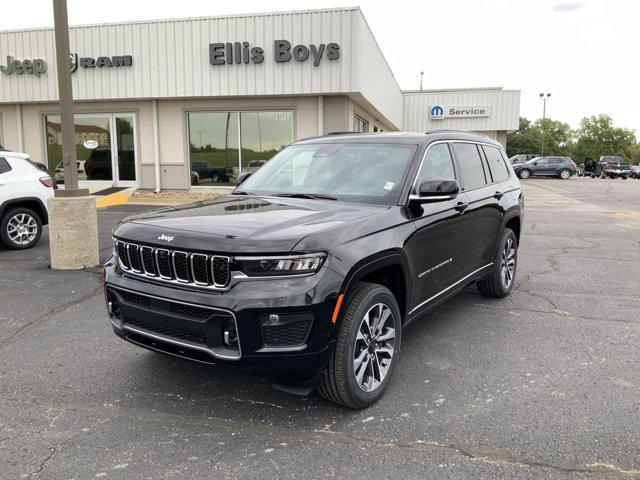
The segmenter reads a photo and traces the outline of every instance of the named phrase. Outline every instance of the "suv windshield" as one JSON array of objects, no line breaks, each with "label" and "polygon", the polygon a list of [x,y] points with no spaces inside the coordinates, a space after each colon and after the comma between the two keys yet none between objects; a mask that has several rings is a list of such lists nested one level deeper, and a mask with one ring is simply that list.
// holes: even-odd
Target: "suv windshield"
[{"label": "suv windshield", "polygon": [[330,144],[310,144],[289,146],[276,155],[244,182],[236,191],[266,195],[289,195],[331,197],[341,200],[365,203],[388,204],[397,203],[404,180],[417,147],[415,145],[340,143]]}]

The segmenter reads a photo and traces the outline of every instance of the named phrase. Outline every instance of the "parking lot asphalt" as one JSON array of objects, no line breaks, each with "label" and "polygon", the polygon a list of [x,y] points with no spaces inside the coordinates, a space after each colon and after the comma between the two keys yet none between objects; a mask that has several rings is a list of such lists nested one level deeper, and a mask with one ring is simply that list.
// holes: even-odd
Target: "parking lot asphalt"
[{"label": "parking lot asphalt", "polygon": [[[0,478],[322,478],[640,478],[640,181],[573,178],[567,181],[534,178],[523,182],[526,209],[515,291],[506,300],[485,299],[472,286],[410,327],[403,333],[403,346],[390,388],[380,402],[365,411],[344,410],[315,397],[299,398],[273,390],[264,379],[179,360],[137,348],[113,336],[103,303],[101,269],[71,272],[49,270],[47,237],[33,250],[18,252],[0,250]],[[110,253],[110,229],[120,217],[149,208],[123,205],[99,210],[101,259]]]}]

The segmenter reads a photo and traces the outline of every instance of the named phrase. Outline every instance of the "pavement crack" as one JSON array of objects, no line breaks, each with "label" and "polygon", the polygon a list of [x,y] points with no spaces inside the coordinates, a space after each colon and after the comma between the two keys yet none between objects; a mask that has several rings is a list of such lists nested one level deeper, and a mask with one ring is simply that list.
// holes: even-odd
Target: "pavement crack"
[{"label": "pavement crack", "polygon": [[[82,403],[66,404],[62,405],[58,403],[55,407],[67,410],[77,410],[105,414],[112,418],[119,418],[142,422],[165,422],[169,420],[187,425],[215,425],[216,429],[225,424],[236,432],[246,430],[252,434],[265,433],[272,435],[285,435],[289,438],[312,441],[329,440],[346,444],[370,445],[387,448],[399,448],[423,452],[447,452],[460,455],[470,460],[497,466],[550,470],[566,473],[579,473],[618,478],[640,478],[640,470],[626,469],[607,463],[593,463],[585,466],[565,464],[557,464],[535,460],[521,459],[507,452],[459,445],[451,443],[422,439],[384,439],[331,430],[331,423],[323,428],[313,430],[295,429],[286,426],[276,427],[269,427],[250,422],[239,421],[234,419],[207,415],[188,415],[121,407],[111,404],[98,405]],[[40,467],[31,475],[37,475],[51,459],[55,453],[63,450],[67,443],[80,433],[75,433],[61,444],[50,446],[51,450],[42,462]],[[0,398],[0,400],[11,402],[22,406],[29,405],[48,407],[46,402],[13,398]]]},{"label": "pavement crack", "polygon": [[49,448],[49,452],[44,458],[41,462],[39,466],[29,474],[28,478],[30,479],[33,477],[38,475],[42,472],[46,465],[52,458],[55,454],[62,451],[69,442],[80,433],[75,433],[67,438],[65,441],[60,444],[51,445]]},{"label": "pavement crack", "polygon": [[54,316],[63,312],[70,308],[94,297],[101,293],[104,288],[102,280],[99,285],[93,289],[77,298],[52,308],[45,313],[23,325],[16,330],[1,342],[0,341],[0,346],[10,343],[11,341],[38,326],[45,323]]},{"label": "pavement crack", "polygon": [[421,439],[410,441],[389,440],[355,435],[348,433],[324,429],[314,431],[321,435],[332,435],[352,442],[371,444],[383,447],[392,447],[416,450],[434,449],[445,450],[461,455],[473,461],[478,461],[494,465],[553,470],[565,473],[579,473],[603,475],[619,477],[640,478],[640,470],[631,469],[626,470],[611,464],[599,463],[593,463],[585,466],[573,465],[563,465],[531,460],[524,460],[496,452],[486,452],[475,451],[470,447],[464,447],[449,443]]}]

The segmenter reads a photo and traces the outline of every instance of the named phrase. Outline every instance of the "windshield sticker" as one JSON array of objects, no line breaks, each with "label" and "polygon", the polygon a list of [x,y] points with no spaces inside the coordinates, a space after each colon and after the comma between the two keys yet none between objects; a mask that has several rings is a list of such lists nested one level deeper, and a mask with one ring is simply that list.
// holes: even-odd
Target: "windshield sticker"
[{"label": "windshield sticker", "polygon": [[383,187],[386,190],[392,190],[394,188],[395,184],[394,182],[386,181]]}]

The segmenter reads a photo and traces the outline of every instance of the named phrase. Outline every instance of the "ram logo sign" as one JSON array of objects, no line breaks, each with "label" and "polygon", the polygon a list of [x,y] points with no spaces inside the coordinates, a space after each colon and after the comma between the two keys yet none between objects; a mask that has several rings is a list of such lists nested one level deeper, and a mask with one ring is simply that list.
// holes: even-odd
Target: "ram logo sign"
[{"label": "ram logo sign", "polygon": [[430,108],[429,113],[429,117],[432,119],[459,118],[488,117],[490,116],[490,106],[447,106],[435,105]]}]

